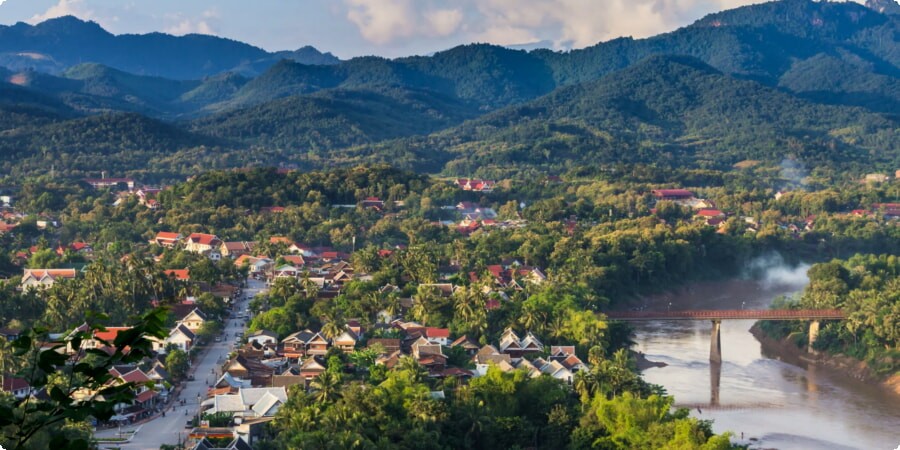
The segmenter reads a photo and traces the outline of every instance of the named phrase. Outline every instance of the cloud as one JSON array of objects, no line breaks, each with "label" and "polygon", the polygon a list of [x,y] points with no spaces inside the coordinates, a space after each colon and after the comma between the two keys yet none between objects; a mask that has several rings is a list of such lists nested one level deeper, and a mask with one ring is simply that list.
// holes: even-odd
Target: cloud
[{"label": "cloud", "polygon": [[42,13],[36,14],[29,19],[29,23],[38,23],[48,19],[71,15],[78,17],[84,20],[92,20],[96,19],[94,11],[87,6],[84,0],[60,0],[55,4]]},{"label": "cloud", "polygon": [[553,41],[558,48],[579,48],[621,36],[646,37],[672,30],[696,20],[709,13],[752,3],[758,3],[764,0],[454,0],[344,0],[347,19],[355,25],[364,39],[376,45],[391,45],[418,38],[429,39],[451,37],[460,42],[479,41],[505,45],[546,40]]},{"label": "cloud", "polygon": [[216,8],[210,8],[202,12],[199,19],[192,19],[185,17],[182,13],[167,14],[165,17],[170,24],[163,29],[164,32],[175,35],[198,34],[214,35],[218,34],[214,23],[222,16]]},{"label": "cloud", "polygon": [[390,44],[399,40],[414,37],[441,37],[448,36],[456,32],[463,20],[463,12],[458,9],[440,7],[438,2],[403,0],[344,0],[348,8],[346,18],[357,27],[365,40],[380,45]]}]

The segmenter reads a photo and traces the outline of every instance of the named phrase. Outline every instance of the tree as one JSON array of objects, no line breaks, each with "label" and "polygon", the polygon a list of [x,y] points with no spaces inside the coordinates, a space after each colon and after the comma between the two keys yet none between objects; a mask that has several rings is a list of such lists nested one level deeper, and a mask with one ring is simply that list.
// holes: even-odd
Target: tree
[{"label": "tree", "polygon": [[332,371],[325,371],[314,378],[310,383],[310,388],[313,398],[319,403],[331,403],[340,398],[341,378],[340,374]]},{"label": "tree", "polygon": [[165,359],[166,369],[173,378],[180,380],[184,378],[189,367],[189,359],[187,353],[178,348],[170,348]]},{"label": "tree", "polygon": [[[107,343],[115,350],[111,354],[99,349],[85,349],[85,356],[73,363],[65,352],[66,347],[80,348],[85,340],[91,339],[95,331],[104,329],[92,318],[85,330],[72,332],[64,339],[50,340],[46,329],[36,328],[26,331],[13,342],[16,357],[28,361],[16,375],[26,380],[35,391],[47,387],[49,396],[45,401],[28,397],[18,400],[7,399],[0,404],[0,422],[4,443],[13,449],[25,450],[43,433],[52,433],[48,440],[51,448],[88,449],[88,441],[83,438],[67,440],[73,436],[56,432],[68,423],[85,421],[89,417],[107,421],[115,412],[115,406],[122,403],[129,404],[134,400],[134,383],[110,383],[113,378],[109,371],[116,365],[136,363],[153,355],[152,344],[148,337],[164,339],[167,331],[164,325],[167,314],[163,308],[157,308],[145,315],[131,328],[118,334],[114,342]],[[66,374],[52,386],[50,374]],[[50,348],[43,347],[42,342],[50,343]],[[74,400],[77,392],[80,400]]]}]

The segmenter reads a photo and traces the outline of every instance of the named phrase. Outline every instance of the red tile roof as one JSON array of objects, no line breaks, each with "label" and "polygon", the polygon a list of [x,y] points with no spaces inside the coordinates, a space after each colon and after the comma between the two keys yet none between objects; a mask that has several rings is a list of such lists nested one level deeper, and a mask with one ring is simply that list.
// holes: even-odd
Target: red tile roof
[{"label": "red tile roof", "polygon": [[666,197],[673,198],[671,197],[680,198],[690,198],[694,196],[693,192],[683,189],[660,189],[656,190],[652,190],[652,194],[658,197]]},{"label": "red tile roof", "polygon": [[125,331],[130,329],[132,327],[107,327],[105,331],[95,331],[93,335],[95,339],[101,339],[111,344],[113,344],[119,332]]},{"label": "red tile roof", "polygon": [[180,235],[179,233],[175,232],[158,232],[156,236],[157,241],[158,240],[177,240]]},{"label": "red tile roof", "polygon": [[7,392],[12,392],[17,390],[24,389],[28,388],[30,385],[25,379],[11,376],[3,376],[3,382],[2,389]]},{"label": "red tile roof", "polygon": [[182,281],[186,281],[190,279],[189,269],[171,269],[163,271],[168,278],[174,276],[175,279]]},{"label": "red tile roof", "polygon": [[723,212],[717,209],[702,209],[698,211],[697,215],[705,217],[717,217],[722,216],[725,214]]},{"label": "red tile roof", "polygon": [[192,242],[198,243],[204,245],[211,245],[218,240],[217,236],[209,234],[199,233],[193,233],[188,236],[188,240]]},{"label": "red tile roof", "polygon": [[432,338],[449,338],[450,334],[450,330],[446,328],[442,328],[426,327],[425,332],[426,336]]},{"label": "red tile roof", "polygon": [[38,279],[48,276],[52,278],[75,278],[76,274],[76,269],[25,269],[25,277],[29,274]]},{"label": "red tile roof", "polygon": [[151,380],[142,370],[136,369],[125,374],[120,377],[123,381],[137,384],[142,383],[150,382]]}]

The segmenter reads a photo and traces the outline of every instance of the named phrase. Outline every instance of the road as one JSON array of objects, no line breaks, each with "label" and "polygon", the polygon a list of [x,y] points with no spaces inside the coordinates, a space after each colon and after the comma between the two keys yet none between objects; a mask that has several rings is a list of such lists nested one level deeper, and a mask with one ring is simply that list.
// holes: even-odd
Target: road
[{"label": "road", "polygon": [[[129,443],[118,445],[101,445],[100,448],[117,447],[124,449],[137,449],[158,450],[162,444],[177,444],[185,439],[189,431],[186,427],[187,420],[198,413],[199,401],[205,400],[209,385],[215,381],[220,374],[221,364],[235,341],[235,332],[245,332],[244,320],[230,319],[226,324],[221,342],[213,342],[193,365],[194,381],[185,381],[178,399],[185,399],[186,405],[182,407],[178,401],[174,402],[172,407],[167,408],[165,417],[158,416],[137,426],[122,427],[121,432],[138,430]],[[248,279],[247,286],[243,291],[243,298],[239,299],[237,311],[245,311],[249,302],[256,294],[266,289],[264,282]],[[97,432],[95,437],[118,438],[119,428]],[[211,374],[215,370],[215,375]]]}]

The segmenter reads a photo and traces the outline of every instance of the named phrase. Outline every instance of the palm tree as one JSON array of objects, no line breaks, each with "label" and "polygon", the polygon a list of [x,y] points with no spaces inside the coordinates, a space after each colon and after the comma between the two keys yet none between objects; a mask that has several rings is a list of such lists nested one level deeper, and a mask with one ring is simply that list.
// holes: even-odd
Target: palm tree
[{"label": "palm tree", "polygon": [[310,386],[313,398],[319,403],[325,403],[332,402],[340,398],[341,379],[339,374],[329,371],[325,371],[317,376],[311,381]]},{"label": "palm tree", "polygon": [[538,332],[542,330],[545,319],[544,314],[535,307],[529,304],[525,304],[522,309],[522,312],[520,316],[519,321],[524,328],[529,331],[536,331]]},{"label": "palm tree", "polygon": [[331,340],[343,333],[344,329],[342,325],[342,321],[339,316],[335,315],[331,317],[326,317],[321,330],[322,335],[328,339]]},{"label": "palm tree", "polygon": [[383,309],[390,315],[392,319],[398,315],[401,310],[401,306],[400,302],[399,297],[396,293],[392,292],[382,299]]},{"label": "palm tree", "polygon": [[418,383],[422,381],[427,374],[426,369],[415,359],[409,356],[404,356],[398,361],[397,370],[405,372],[409,375],[411,381]]}]

